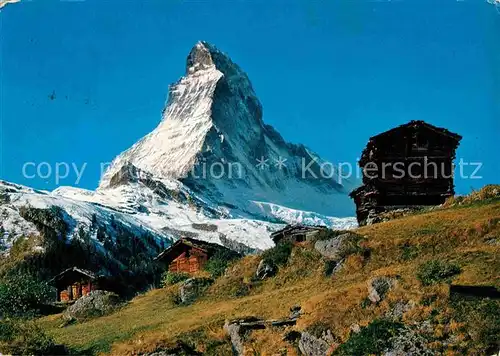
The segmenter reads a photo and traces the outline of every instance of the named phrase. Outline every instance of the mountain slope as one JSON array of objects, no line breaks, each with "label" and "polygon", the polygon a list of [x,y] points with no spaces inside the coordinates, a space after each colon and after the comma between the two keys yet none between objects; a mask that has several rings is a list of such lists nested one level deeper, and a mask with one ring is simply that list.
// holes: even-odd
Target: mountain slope
[{"label": "mountain slope", "polygon": [[[355,253],[349,256],[339,271],[327,278],[324,273],[326,263],[310,245],[296,246],[287,264],[279,270],[278,275],[263,282],[251,282],[261,256],[248,256],[233,265],[223,277],[219,278],[200,300],[189,306],[179,306],[172,302],[178,286],[155,290],[139,296],[115,314],[59,329],[59,315],[43,318],[39,324],[58,341],[84,353],[110,352],[117,355],[146,353],[166,349],[179,339],[210,355],[231,355],[231,345],[223,330],[224,320],[252,316],[268,319],[282,318],[288,315],[290,306],[301,305],[303,313],[296,326],[252,331],[244,339],[246,350],[252,354],[298,353],[295,343],[286,339],[284,335],[306,331],[318,337],[326,330],[331,330],[330,346],[339,350],[339,346],[358,334],[367,338],[359,341],[361,345],[371,345],[371,338],[364,333],[356,334],[356,324],[363,332],[363,327],[380,318],[397,318],[390,323],[402,323],[407,331],[415,333],[403,343],[406,347],[415,346],[421,354],[485,355],[488,348],[488,343],[498,336],[498,320],[493,319],[498,313],[499,301],[486,300],[465,304],[455,303],[449,299],[449,280],[443,279],[432,285],[422,285],[417,272],[426,261],[436,260],[459,265],[462,271],[453,277],[453,284],[493,286],[500,287],[498,276],[500,269],[499,261],[500,203],[497,198],[411,216],[354,230],[366,238],[363,246],[371,251],[370,255]],[[379,275],[397,279],[397,283],[379,303],[367,302],[368,282]],[[366,355],[375,352],[358,352],[347,354]],[[386,337],[374,341],[389,343]]]}]

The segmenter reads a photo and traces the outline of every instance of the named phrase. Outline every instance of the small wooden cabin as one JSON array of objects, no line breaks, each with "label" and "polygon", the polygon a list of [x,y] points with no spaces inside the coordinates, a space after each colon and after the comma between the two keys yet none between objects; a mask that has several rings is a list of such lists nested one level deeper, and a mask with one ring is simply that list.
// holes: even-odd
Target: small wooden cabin
[{"label": "small wooden cabin", "polygon": [[223,246],[213,243],[198,240],[191,238],[183,237],[159,254],[154,260],[166,267],[171,272],[183,272],[191,274],[203,269],[204,266],[209,259],[218,251],[224,251],[229,254],[239,255],[239,254]]},{"label": "small wooden cabin", "polygon": [[75,267],[72,267],[62,272],[53,278],[49,283],[57,288],[57,301],[64,302],[68,302],[76,300],[90,293],[90,292],[99,288],[99,281],[100,277],[93,272]]},{"label": "small wooden cabin", "polygon": [[280,230],[275,232],[270,235],[274,243],[277,244],[284,242],[298,243],[310,240],[313,236],[317,234],[318,232],[326,230],[327,228],[323,226],[316,226],[294,225],[289,225],[284,228]]},{"label": "small wooden cabin", "polygon": [[443,128],[439,128],[422,121],[410,121],[410,122],[370,138],[369,142],[363,151],[359,164],[363,172],[363,185],[349,193],[356,205],[356,212],[359,225],[365,225],[377,221],[377,214],[396,209],[442,204],[449,197],[454,195],[453,172],[453,162],[456,150],[462,137]]}]

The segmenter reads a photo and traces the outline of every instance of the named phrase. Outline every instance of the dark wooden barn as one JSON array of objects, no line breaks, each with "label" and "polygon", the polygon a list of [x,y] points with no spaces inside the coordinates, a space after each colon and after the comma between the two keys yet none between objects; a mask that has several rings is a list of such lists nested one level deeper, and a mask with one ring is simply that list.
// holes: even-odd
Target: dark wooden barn
[{"label": "dark wooden barn", "polygon": [[328,229],[323,226],[316,226],[294,225],[288,225],[282,229],[271,234],[270,236],[274,243],[277,244],[285,242],[298,243],[306,241],[310,239],[319,232]]},{"label": "dark wooden barn", "polygon": [[173,244],[158,255],[155,260],[171,272],[183,272],[191,274],[203,269],[203,268],[207,261],[219,251],[227,253],[229,255],[237,256],[237,253],[223,246],[216,244],[185,237],[180,239]]},{"label": "dark wooden barn", "polygon": [[363,173],[363,185],[350,193],[356,205],[357,218],[359,225],[366,225],[378,221],[377,216],[381,213],[392,210],[442,204],[449,197],[454,195],[453,172],[453,161],[461,136],[445,129],[436,127],[422,121],[410,121],[410,122],[370,138],[369,142],[363,151],[359,163]]},{"label": "dark wooden barn", "polygon": [[104,277],[97,275],[93,272],[75,267],[72,267],[62,272],[53,278],[49,283],[57,289],[57,301],[68,302],[76,300],[83,296],[88,294],[92,291],[100,288]]}]

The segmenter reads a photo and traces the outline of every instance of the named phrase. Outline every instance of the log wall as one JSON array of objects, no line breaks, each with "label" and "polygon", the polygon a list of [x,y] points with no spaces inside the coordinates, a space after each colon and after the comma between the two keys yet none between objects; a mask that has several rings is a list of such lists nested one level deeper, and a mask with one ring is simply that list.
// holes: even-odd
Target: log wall
[{"label": "log wall", "polygon": [[201,251],[192,249],[192,250],[184,252],[171,262],[168,269],[171,272],[183,272],[192,274],[202,269],[208,259],[207,254]]}]

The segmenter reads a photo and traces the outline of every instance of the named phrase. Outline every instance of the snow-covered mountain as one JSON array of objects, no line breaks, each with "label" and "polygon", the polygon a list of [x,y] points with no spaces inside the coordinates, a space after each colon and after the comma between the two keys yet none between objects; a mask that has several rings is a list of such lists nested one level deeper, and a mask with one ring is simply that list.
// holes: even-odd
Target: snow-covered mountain
[{"label": "snow-covered mountain", "polygon": [[218,206],[227,206],[237,214],[248,214],[261,219],[261,205],[253,202],[266,202],[332,216],[345,216],[351,212],[352,204],[346,193],[354,187],[349,181],[343,185],[338,183],[337,172],[330,172],[329,166],[322,170],[323,160],[303,146],[287,143],[271,126],[264,124],[262,107],[245,72],[225,54],[206,42],[199,42],[192,49],[187,60],[186,76],[170,87],[170,95],[160,123],[157,128],[115,159],[100,183],[100,190],[113,186],[113,179],[126,165],[131,165],[158,178],[179,180],[195,192],[201,192],[206,199]]},{"label": "snow-covered mountain", "polygon": [[[198,42],[188,56],[186,75],[172,86],[162,119],[157,128],[115,159],[103,176],[97,191],[91,191],[70,187],[61,187],[52,192],[40,191],[0,180],[0,245],[8,249],[17,237],[37,235],[57,215],[66,222],[68,228],[64,230],[70,239],[88,235],[99,249],[106,252],[106,243],[117,242],[113,235],[126,230],[129,235],[151,237],[153,242],[162,247],[181,236],[189,236],[214,242],[245,251],[252,249],[265,249],[273,246],[268,234],[287,223],[299,223],[329,226],[335,228],[350,228],[356,224],[354,217],[338,218],[331,216],[344,216],[351,211],[352,204],[346,193],[353,187],[350,182],[339,184],[336,180],[336,172],[329,178],[321,178],[322,159],[303,146],[288,143],[270,126],[263,123],[262,107],[247,76],[229,57],[206,42]],[[48,218],[38,212],[56,207],[56,212]]]}]

